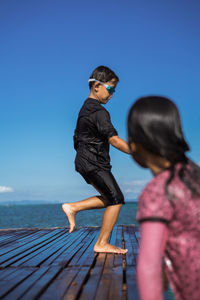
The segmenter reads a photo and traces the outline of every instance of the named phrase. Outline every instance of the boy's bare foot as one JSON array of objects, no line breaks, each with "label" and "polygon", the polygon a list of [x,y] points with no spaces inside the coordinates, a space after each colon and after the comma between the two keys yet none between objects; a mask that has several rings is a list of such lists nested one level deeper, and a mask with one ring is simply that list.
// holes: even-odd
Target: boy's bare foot
[{"label": "boy's bare foot", "polygon": [[94,247],[94,252],[101,253],[112,253],[121,254],[125,254],[129,251],[127,249],[123,249],[112,245],[111,244],[99,245],[96,244]]},{"label": "boy's bare foot", "polygon": [[70,229],[69,230],[70,233],[73,232],[73,231],[75,227],[75,216],[76,214],[72,208],[72,206],[73,205],[69,204],[66,203],[62,205],[62,208],[67,217],[69,224]]}]

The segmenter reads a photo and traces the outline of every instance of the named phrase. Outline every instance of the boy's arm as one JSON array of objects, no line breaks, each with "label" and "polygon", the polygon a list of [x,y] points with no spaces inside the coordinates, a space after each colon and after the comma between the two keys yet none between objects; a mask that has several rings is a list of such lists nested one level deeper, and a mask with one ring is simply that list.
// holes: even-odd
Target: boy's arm
[{"label": "boy's arm", "polygon": [[163,299],[163,292],[162,269],[162,260],[167,239],[168,231],[166,224],[159,222],[153,222],[147,221],[142,223],[141,224],[141,235],[139,251],[139,255],[137,265],[137,279],[140,297],[141,300],[159,300]]},{"label": "boy's arm", "polygon": [[110,144],[119,150],[125,153],[130,154],[130,152],[129,147],[127,142],[120,138],[118,137],[120,136],[113,136],[108,139],[108,140]]}]

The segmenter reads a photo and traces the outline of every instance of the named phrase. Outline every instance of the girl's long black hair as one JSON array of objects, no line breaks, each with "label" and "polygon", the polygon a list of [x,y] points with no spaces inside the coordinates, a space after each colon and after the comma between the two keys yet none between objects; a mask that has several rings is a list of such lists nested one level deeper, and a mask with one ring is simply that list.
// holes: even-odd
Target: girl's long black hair
[{"label": "girl's long black hair", "polygon": [[[190,150],[188,145],[184,137],[179,112],[175,104],[170,99],[159,96],[151,96],[138,99],[132,106],[129,111],[128,118],[128,134],[129,142],[139,143],[151,152],[167,159],[171,163],[170,172],[170,176],[166,183],[166,191],[170,199],[171,197],[168,191],[168,187],[171,181],[173,180],[175,172],[175,165],[180,162],[181,166],[178,174],[183,183],[188,187],[193,195],[200,195],[200,168],[194,163],[188,159],[185,153]],[[190,165],[188,169],[188,164]]]}]

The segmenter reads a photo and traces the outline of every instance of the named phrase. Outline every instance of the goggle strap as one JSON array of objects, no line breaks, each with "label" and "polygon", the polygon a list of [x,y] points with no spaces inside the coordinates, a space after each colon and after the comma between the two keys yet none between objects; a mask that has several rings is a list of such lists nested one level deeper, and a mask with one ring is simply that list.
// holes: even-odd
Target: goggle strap
[{"label": "goggle strap", "polygon": [[87,81],[89,82],[98,82],[104,86],[105,86],[108,91],[112,90],[111,91],[113,90],[114,91],[110,93],[114,93],[115,91],[116,90],[112,87],[103,82],[100,81],[93,78],[92,78]]},{"label": "goggle strap", "polygon": [[88,82],[98,82],[103,85],[106,86],[108,85],[106,84],[105,83],[95,79],[89,79]]},{"label": "goggle strap", "polygon": [[88,82],[92,82],[97,81],[99,80],[93,79],[89,79]]}]

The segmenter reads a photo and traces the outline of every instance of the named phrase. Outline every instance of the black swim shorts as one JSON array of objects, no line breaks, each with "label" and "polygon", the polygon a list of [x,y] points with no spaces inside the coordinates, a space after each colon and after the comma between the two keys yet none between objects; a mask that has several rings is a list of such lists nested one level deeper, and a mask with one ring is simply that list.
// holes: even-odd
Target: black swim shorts
[{"label": "black swim shorts", "polygon": [[90,172],[86,173],[78,171],[81,174],[88,184],[91,184],[96,187],[99,192],[101,192],[102,196],[108,201],[108,205],[125,204],[124,199],[124,197],[111,171],[102,170],[100,169],[101,170],[97,170]]}]

